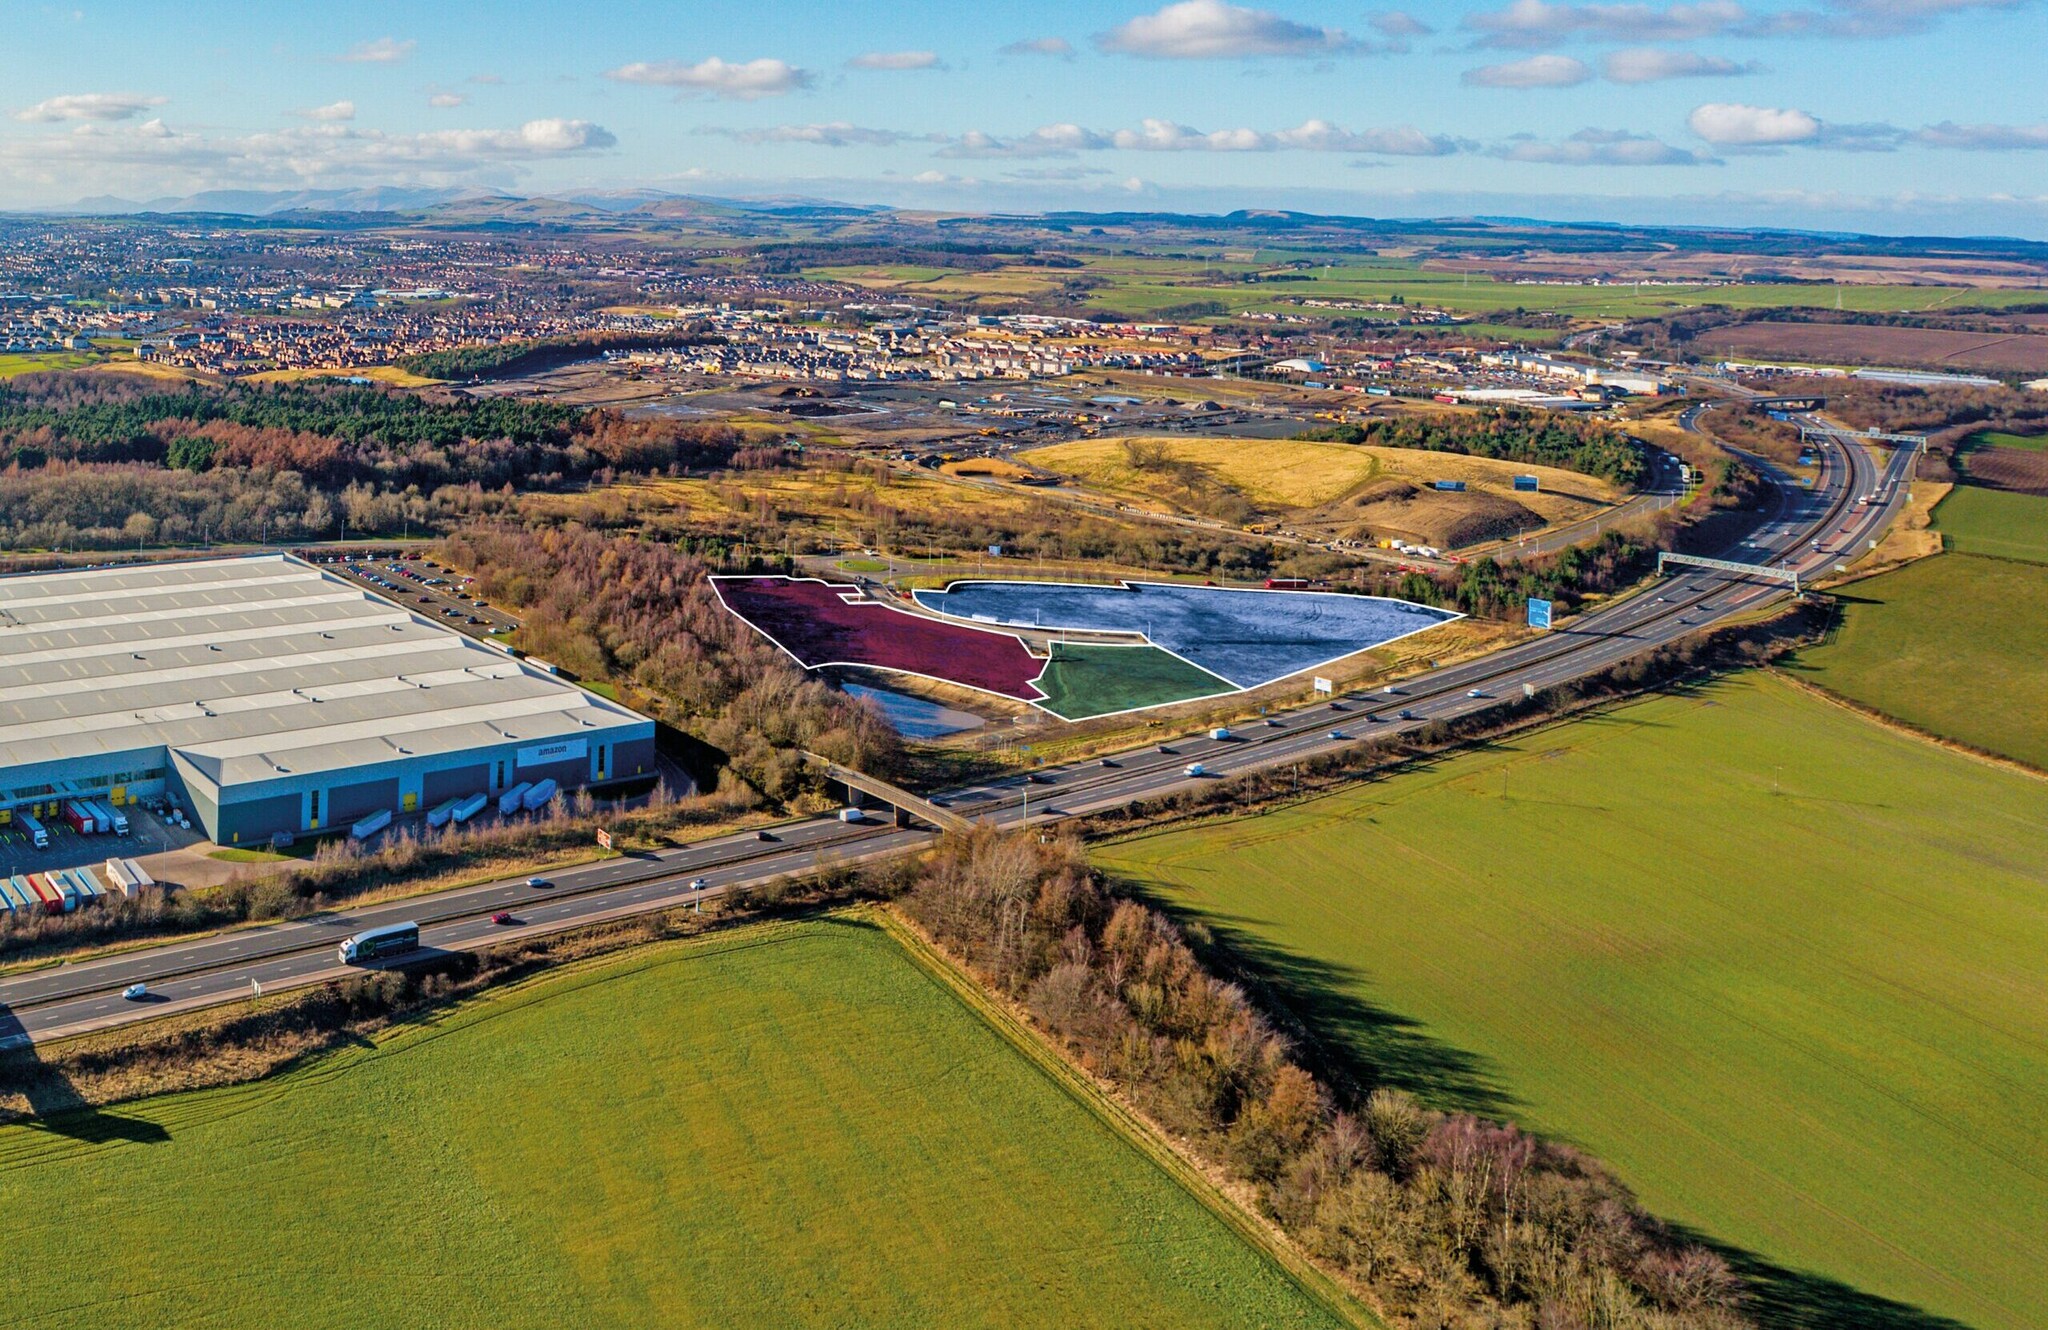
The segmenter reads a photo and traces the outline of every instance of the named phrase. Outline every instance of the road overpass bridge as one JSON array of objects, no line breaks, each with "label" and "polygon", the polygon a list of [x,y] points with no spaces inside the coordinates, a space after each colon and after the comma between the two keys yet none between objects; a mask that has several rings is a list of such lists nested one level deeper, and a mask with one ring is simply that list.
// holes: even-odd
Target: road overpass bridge
[{"label": "road overpass bridge", "polygon": [[849,793],[848,805],[858,805],[850,795],[854,792],[871,797],[892,808],[895,825],[902,827],[910,825],[913,816],[943,831],[967,831],[970,825],[967,819],[894,784],[841,765],[829,759],[806,750],[802,755],[806,761],[821,772],[829,784],[840,786]]}]

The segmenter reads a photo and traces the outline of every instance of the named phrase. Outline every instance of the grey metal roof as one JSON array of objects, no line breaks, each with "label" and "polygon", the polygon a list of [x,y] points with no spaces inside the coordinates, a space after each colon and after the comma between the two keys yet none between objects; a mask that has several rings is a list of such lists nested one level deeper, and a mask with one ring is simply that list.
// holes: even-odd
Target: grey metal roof
[{"label": "grey metal roof", "polygon": [[0,578],[0,769],[165,746],[218,784],[231,785],[504,744],[541,742],[646,721],[635,714],[289,556],[265,555]]}]

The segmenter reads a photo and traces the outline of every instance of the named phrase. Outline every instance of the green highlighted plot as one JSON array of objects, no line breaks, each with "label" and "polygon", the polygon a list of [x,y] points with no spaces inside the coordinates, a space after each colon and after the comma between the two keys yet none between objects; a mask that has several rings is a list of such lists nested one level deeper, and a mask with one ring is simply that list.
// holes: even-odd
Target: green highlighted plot
[{"label": "green highlighted plot", "polygon": [[1948,547],[1958,552],[2048,563],[2048,497],[1965,484],[1957,487],[1934,508],[1935,527],[1947,538]]},{"label": "green highlighted plot", "polygon": [[[1797,667],[1823,686],[1927,731],[2048,769],[2048,611],[2048,565],[1947,553],[1840,588],[1844,621],[1828,643],[1800,652]],[[2032,500],[2048,512],[2048,500]]]},{"label": "green highlighted plot", "polygon": [[1045,672],[1034,682],[1047,696],[1042,707],[1070,721],[1131,710],[1235,692],[1234,685],[1158,647],[1055,643]]},{"label": "green highlighted plot", "polygon": [[2048,785],[1903,737],[1763,676],[1645,702],[1272,813],[1147,834],[1100,849],[1095,858],[1233,938],[1332,1048],[1438,1103],[1500,1112],[1583,1145],[1618,1169],[1651,1210],[1777,1263],[1783,1305],[1766,1324],[1919,1327],[1930,1323],[1859,1299],[1883,1296],[1979,1327],[2041,1327],[2048,1315],[2048,838]]},{"label": "green highlighted plot", "polygon": [[884,931],[854,919],[750,930],[536,982],[387,1039],[251,1086],[153,1099],[82,1119],[0,1129],[0,1204],[14,1217],[4,1320],[41,1327],[492,1327],[497,1330],[632,1326],[1336,1326],[1333,1312],[913,961]]}]

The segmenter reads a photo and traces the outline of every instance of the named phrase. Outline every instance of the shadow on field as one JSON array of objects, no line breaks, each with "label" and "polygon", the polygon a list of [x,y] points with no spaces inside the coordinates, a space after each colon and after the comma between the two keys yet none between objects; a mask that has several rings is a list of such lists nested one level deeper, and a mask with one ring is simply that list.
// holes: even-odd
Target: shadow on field
[{"label": "shadow on field", "polygon": [[[1371,981],[1364,971],[1293,953],[1260,936],[1248,922],[1184,912],[1126,879],[1119,885],[1176,920],[1207,966],[1249,989],[1256,1003],[1285,1029],[1302,1061],[1344,1099],[1357,1102],[1376,1087],[1407,1090],[1432,1107],[1513,1122],[1520,1103],[1485,1058],[1434,1039],[1417,1021],[1357,996]],[[1793,1270],[1675,1223],[1675,1234],[1719,1252],[1745,1282],[1755,1323],[1788,1330],[1967,1330],[1966,1324],[1809,1272]]]},{"label": "shadow on field", "polygon": [[1675,1231],[1720,1253],[1743,1280],[1749,1293],[1751,1318],[1760,1325],[1798,1330],[1968,1330],[1967,1324],[1903,1303],[1862,1291],[1821,1274],[1787,1269],[1748,1251],[1718,1243],[1706,1235],[1675,1225]]},{"label": "shadow on field", "polygon": [[[162,1144],[172,1139],[168,1130],[157,1122],[104,1111],[85,1104],[67,1074],[41,1060],[32,1045],[21,1045],[0,1054],[0,1094],[18,1094],[26,1101],[29,1117],[18,1125],[93,1145],[119,1141],[141,1144]],[[5,1023],[19,1031],[19,1023],[9,1014]]]},{"label": "shadow on field", "polygon": [[1128,882],[1122,885],[1178,921],[1205,962],[1251,990],[1258,1005],[1281,1023],[1311,1070],[1347,1098],[1361,1098],[1378,1087],[1402,1088],[1433,1107],[1496,1117],[1510,1117],[1517,1103],[1483,1058],[1432,1038],[1417,1021],[1357,996],[1370,978],[1361,971],[1293,953],[1225,918],[1189,916]]}]

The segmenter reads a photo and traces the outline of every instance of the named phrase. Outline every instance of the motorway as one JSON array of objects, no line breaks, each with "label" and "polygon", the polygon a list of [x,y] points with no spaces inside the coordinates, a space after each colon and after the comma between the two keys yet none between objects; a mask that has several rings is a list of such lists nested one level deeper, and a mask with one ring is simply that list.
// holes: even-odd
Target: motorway
[{"label": "motorway", "polygon": [[[335,948],[343,936],[405,919],[421,923],[423,950],[394,963],[681,905],[787,874],[910,851],[933,840],[931,830],[816,818],[776,828],[770,840],[750,832],[653,854],[624,856],[562,871],[544,889],[503,881],[139,948],[95,960],[29,971],[0,980],[0,1047],[59,1038],[271,991],[326,981],[361,969],[340,964]],[[1787,594],[1782,584],[1703,570],[1686,572],[1571,621],[1557,631],[1483,658],[1414,677],[1378,693],[1355,695],[1281,712],[1221,740],[1193,736],[1083,764],[1047,769],[937,794],[932,801],[970,818],[1007,826],[1032,825],[1109,809],[1255,770],[1278,767],[1486,709],[1507,697],[1571,681],[1735,615],[1752,612]],[[1902,504],[1916,453],[1896,450],[1882,468],[1864,447],[1834,440],[1824,447],[1812,490],[1781,480],[1764,521],[1724,557],[1819,575],[1867,547]],[[149,998],[126,1001],[122,988],[146,981]],[[513,915],[510,926],[490,922],[498,911]]]}]

